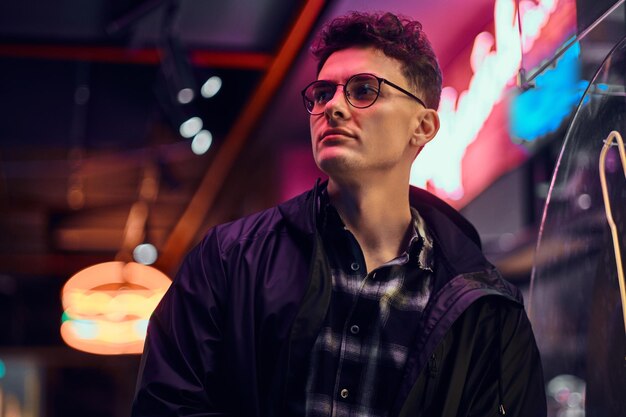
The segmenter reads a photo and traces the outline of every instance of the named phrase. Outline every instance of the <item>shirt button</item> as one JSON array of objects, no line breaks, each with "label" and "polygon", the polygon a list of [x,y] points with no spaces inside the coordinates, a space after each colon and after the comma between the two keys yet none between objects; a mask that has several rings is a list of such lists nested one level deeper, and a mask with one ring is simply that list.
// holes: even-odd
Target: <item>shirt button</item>
[{"label": "shirt button", "polygon": [[360,329],[358,325],[352,325],[350,329],[351,333],[355,335],[359,333]]},{"label": "shirt button", "polygon": [[348,397],[349,393],[350,392],[346,389],[342,389],[340,392],[340,396],[345,399],[346,398]]},{"label": "shirt button", "polygon": [[357,271],[360,267],[360,265],[358,263],[354,262],[351,264],[351,268],[353,271]]}]

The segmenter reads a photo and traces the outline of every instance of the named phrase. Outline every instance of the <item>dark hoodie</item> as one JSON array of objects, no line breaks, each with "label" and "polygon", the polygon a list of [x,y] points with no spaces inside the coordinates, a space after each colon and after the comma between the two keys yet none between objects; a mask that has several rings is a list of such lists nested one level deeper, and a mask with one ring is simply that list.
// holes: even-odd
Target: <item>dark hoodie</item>
[{"label": "dark hoodie", "polygon": [[[202,241],[186,258],[172,285],[151,318],[142,361],[132,416],[292,416],[302,409],[308,358],[330,302],[331,276],[316,225],[318,186],[310,191],[271,209],[211,229]],[[448,205],[425,191],[411,187],[410,201],[427,223],[434,240],[435,260],[435,281],[432,295],[423,315],[406,367],[391,416],[494,416],[499,415],[533,417],[546,416],[546,404],[540,360],[530,324],[524,311],[520,292],[505,281],[481,253],[478,235],[469,222]]]}]

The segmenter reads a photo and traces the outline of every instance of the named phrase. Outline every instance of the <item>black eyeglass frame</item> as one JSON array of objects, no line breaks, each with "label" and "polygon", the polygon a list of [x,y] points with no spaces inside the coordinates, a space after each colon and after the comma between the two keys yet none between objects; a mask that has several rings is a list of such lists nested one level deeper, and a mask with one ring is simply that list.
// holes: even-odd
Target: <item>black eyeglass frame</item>
[{"label": "black eyeglass frame", "polygon": [[[390,81],[384,78],[376,76],[375,74],[367,73],[359,73],[351,76],[344,84],[336,83],[326,80],[315,80],[308,84],[301,92],[305,108],[310,115],[320,115],[324,113],[324,111],[317,113],[312,113],[307,106],[307,102],[312,101],[307,99],[305,92],[313,85],[320,82],[327,83],[334,86],[333,97],[336,93],[337,86],[344,86],[343,91],[344,97],[349,104],[355,108],[362,109],[372,106],[377,100],[380,94],[380,90],[383,83],[384,83],[392,87],[417,101],[421,105],[426,108],[428,108],[424,102],[424,101],[419,98],[405,89]],[[361,76],[370,76],[378,81],[378,86],[376,96],[372,102],[365,106],[360,106],[354,105],[351,101],[345,86],[349,84],[354,78]]]}]

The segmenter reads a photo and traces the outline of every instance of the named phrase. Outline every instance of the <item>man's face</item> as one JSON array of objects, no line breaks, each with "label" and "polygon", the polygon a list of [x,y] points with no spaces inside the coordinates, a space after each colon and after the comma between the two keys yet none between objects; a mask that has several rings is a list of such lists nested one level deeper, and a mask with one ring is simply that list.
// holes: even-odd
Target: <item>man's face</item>
[{"label": "man's face", "polygon": [[[431,112],[403,93],[383,83],[380,89],[380,95],[372,106],[360,109],[352,106],[347,102],[343,93],[343,86],[338,86],[334,96],[326,105],[324,113],[310,117],[310,125],[313,154],[318,167],[333,179],[348,178],[354,179],[367,178],[374,174],[397,174],[408,179],[411,164],[419,147],[426,143],[431,137],[426,140],[415,139],[416,132],[419,131],[424,112]],[[318,79],[343,84],[353,75],[361,73],[370,73],[388,80],[420,96],[419,92],[413,90],[402,73],[400,61],[388,57],[375,48],[358,48],[354,47],[338,51],[330,55],[320,71]]]}]

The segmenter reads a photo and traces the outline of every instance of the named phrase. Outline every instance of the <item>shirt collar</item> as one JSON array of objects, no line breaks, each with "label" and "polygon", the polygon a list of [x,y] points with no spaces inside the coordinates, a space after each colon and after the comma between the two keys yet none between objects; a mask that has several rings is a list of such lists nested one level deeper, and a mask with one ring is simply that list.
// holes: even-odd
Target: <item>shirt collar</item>
[{"label": "shirt collar", "polygon": [[413,221],[413,236],[410,241],[409,246],[409,251],[414,250],[413,246],[421,239],[422,243],[418,259],[419,267],[424,270],[433,271],[433,240],[431,235],[428,230],[426,223],[419,213],[415,208],[411,207],[411,213]]}]

